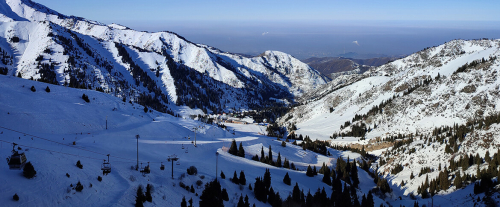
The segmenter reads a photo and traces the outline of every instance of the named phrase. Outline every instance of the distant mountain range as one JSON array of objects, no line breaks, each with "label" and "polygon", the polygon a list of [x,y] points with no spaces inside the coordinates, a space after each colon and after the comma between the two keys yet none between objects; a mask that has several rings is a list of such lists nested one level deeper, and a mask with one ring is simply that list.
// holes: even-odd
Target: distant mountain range
[{"label": "distant mountain range", "polygon": [[384,57],[365,59],[356,59],[340,57],[321,57],[323,58],[312,57],[302,61],[317,70],[324,75],[328,76],[333,79],[340,74],[353,73],[361,73],[366,71],[370,68],[379,66],[387,63],[396,59],[395,57]]}]

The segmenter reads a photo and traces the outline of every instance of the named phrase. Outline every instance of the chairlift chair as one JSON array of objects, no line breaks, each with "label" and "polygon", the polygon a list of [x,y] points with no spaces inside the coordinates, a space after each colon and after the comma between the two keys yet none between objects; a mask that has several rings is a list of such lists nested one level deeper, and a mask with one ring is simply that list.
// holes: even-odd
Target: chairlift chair
[{"label": "chairlift chair", "polygon": [[25,165],[27,160],[25,155],[23,151],[23,153],[19,153],[19,152],[15,150],[16,143],[13,143],[13,147],[12,154],[7,160],[9,167],[9,169],[16,169],[20,170],[24,168]]},{"label": "chairlift chair", "polygon": [[151,173],[150,172],[150,168],[149,163],[148,161],[148,165],[143,168],[142,167],[142,162],[141,165],[141,171],[140,171],[143,175]]},{"label": "chairlift chair", "polygon": [[177,160],[176,165],[180,165],[180,161],[178,161]]},{"label": "chairlift chair", "polygon": [[185,148],[182,143],[182,149],[186,149]]},{"label": "chairlift chair", "polygon": [[108,157],[107,163],[106,160],[104,160],[102,165],[101,166],[101,170],[103,171],[103,175],[106,175],[111,172],[111,166],[109,162],[109,157],[110,156],[109,154],[107,155]]},{"label": "chairlift chair", "polygon": [[165,168],[164,164],[163,163],[162,161],[161,163],[160,170],[164,170]]}]

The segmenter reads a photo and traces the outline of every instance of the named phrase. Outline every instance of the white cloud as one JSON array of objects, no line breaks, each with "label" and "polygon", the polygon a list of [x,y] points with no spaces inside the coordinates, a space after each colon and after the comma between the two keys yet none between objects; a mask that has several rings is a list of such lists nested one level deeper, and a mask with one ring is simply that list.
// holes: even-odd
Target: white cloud
[{"label": "white cloud", "polygon": [[353,41],[352,43],[356,44],[356,45],[360,46],[358,42],[359,41]]},{"label": "white cloud", "polygon": [[268,34],[269,34],[269,32],[265,32],[261,34],[263,35],[261,36],[264,36]]}]

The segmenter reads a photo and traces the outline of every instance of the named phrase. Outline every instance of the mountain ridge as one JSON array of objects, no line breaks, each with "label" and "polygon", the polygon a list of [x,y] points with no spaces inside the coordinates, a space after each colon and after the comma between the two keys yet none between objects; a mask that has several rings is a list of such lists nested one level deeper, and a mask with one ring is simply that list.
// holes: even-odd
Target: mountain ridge
[{"label": "mountain ridge", "polygon": [[[37,65],[47,64],[51,65],[47,71],[54,70],[56,75],[51,74],[51,82],[61,84],[70,80],[86,87],[101,88],[107,92],[113,92],[120,97],[129,97],[135,100],[140,99],[137,94],[152,95],[148,102],[155,102],[152,107],[165,113],[166,107],[176,109],[171,103],[212,111],[234,110],[238,108],[249,109],[262,107],[274,103],[269,98],[292,100],[306,91],[326,83],[329,79],[323,76],[313,69],[287,54],[267,50],[268,56],[249,58],[221,51],[215,48],[201,44],[196,44],[173,32],[158,32],[152,33],[135,31],[125,27],[114,24],[110,26],[83,18],[63,15],[44,6],[27,0],[8,0],[6,2],[18,16],[30,20],[23,23],[16,21],[4,25],[16,29],[4,34],[5,39],[18,35],[21,41],[11,46],[20,53],[30,44],[30,35],[38,24],[47,26],[45,34],[58,44],[46,45],[48,39],[40,37],[40,46],[43,45],[45,53],[38,50],[37,54],[17,54],[16,57],[23,57],[24,65],[10,67],[8,74],[23,73],[25,78],[41,79],[29,58],[36,59],[43,55]],[[110,79],[104,82],[102,74],[117,75],[118,80]],[[132,78],[125,78],[127,73],[131,73]],[[18,24],[22,24],[26,29],[21,30]],[[148,90],[140,88],[141,82]],[[68,65],[71,56],[78,61],[71,60]],[[176,75],[177,71],[185,75]],[[102,75],[93,76],[94,72]],[[190,73],[190,78],[183,77]],[[183,87],[187,84],[188,88]]]}]

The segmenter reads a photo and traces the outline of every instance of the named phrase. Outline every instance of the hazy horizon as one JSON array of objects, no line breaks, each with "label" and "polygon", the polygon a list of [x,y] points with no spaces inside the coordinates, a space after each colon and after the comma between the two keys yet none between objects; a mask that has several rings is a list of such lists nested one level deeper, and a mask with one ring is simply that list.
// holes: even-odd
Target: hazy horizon
[{"label": "hazy horizon", "polygon": [[298,58],[336,56],[351,52],[362,54],[361,57],[389,56],[398,56],[405,55],[455,39],[500,38],[500,14],[494,10],[500,6],[500,2],[494,1],[469,2],[464,0],[450,1],[395,2],[390,0],[349,2],[323,1],[318,0],[307,2],[292,0],[286,4],[276,1],[269,2],[260,0],[231,2],[216,0],[209,2],[194,0],[188,3],[170,1],[148,0],[140,2],[126,0],[120,1],[114,0],[104,1],[90,0],[86,1],[34,0],[64,14],[78,16],[108,24],[115,23],[137,30],[150,32],[165,31],[172,31],[193,42],[212,46],[227,52],[256,55],[268,50],[275,50],[288,53]]},{"label": "hazy horizon", "polygon": [[129,21],[124,25],[136,30],[154,32],[167,30],[174,32],[193,42],[212,46],[228,52],[256,55],[268,50],[276,50],[288,53],[300,59],[305,59],[311,57],[326,57],[339,56],[344,53],[355,52],[366,58],[380,56],[398,56],[411,54],[427,47],[435,46],[454,39],[500,38],[500,22],[477,22],[475,27],[469,26],[463,28],[459,27],[460,22],[444,22],[439,24],[449,23],[445,26],[429,25],[433,22],[421,21],[406,25],[403,23],[382,21],[364,22],[351,22],[347,21],[337,22],[300,22],[286,21],[257,23],[253,22],[233,22],[211,21],[190,23],[178,22],[160,22],[152,24],[136,21]]}]

